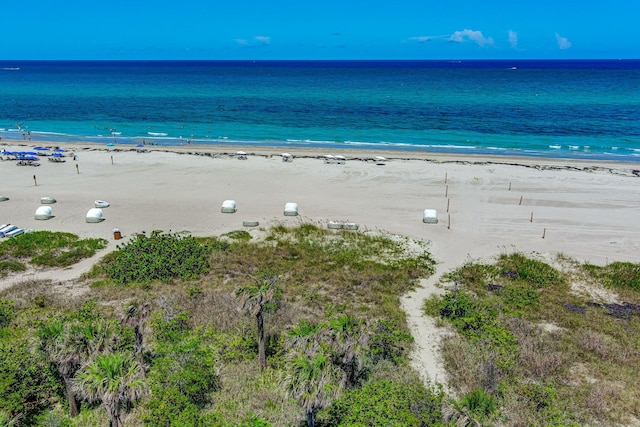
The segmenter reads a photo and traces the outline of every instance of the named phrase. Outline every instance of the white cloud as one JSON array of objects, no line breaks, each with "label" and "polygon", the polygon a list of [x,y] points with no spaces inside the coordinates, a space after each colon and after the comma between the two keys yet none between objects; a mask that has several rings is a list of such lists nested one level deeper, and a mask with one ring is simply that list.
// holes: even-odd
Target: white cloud
[{"label": "white cloud", "polygon": [[467,41],[473,41],[481,47],[490,46],[494,44],[493,38],[489,37],[484,37],[481,31],[478,31],[466,29],[462,31],[456,31],[449,37],[448,41],[460,43]]},{"label": "white cloud", "polygon": [[252,39],[243,39],[239,38],[233,40],[239,45],[249,47],[256,47],[269,45],[271,42],[271,37],[265,36],[256,36]]},{"label": "white cloud", "polygon": [[414,37],[410,37],[409,40],[414,41],[416,41],[422,43],[432,40],[432,37],[430,36],[416,36]]},{"label": "white cloud", "polygon": [[508,40],[512,48],[517,49],[518,45],[518,33],[514,31],[510,30],[508,32]]},{"label": "white cloud", "polygon": [[572,45],[572,43],[565,37],[560,36],[560,34],[556,33],[555,34],[556,40],[558,44],[558,47],[562,50],[569,49]]}]

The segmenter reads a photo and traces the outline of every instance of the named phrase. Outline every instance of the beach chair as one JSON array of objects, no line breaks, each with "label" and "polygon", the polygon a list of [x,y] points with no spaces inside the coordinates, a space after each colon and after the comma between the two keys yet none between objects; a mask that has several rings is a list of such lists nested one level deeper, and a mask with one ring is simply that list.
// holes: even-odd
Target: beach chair
[{"label": "beach chair", "polygon": [[9,238],[18,236],[26,232],[26,230],[21,228],[16,228],[16,229],[10,232],[5,234],[5,237]]},{"label": "beach chair", "polygon": [[6,234],[10,232],[19,228],[20,227],[18,227],[14,225],[8,225],[0,229],[0,237],[6,237]]}]

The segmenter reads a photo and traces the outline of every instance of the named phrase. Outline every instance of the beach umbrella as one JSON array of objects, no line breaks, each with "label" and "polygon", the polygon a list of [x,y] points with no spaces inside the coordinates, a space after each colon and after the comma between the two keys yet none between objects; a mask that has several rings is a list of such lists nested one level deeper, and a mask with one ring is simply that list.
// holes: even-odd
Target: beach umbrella
[{"label": "beach umbrella", "polygon": [[58,148],[54,149],[54,152],[64,152],[65,150],[61,148]]},{"label": "beach umbrella", "polygon": [[47,151],[51,149],[47,147],[46,147],[34,147],[34,150],[45,151]]},{"label": "beach umbrella", "polygon": [[50,155],[53,157],[61,157],[65,156],[63,154],[58,152],[55,152]]}]

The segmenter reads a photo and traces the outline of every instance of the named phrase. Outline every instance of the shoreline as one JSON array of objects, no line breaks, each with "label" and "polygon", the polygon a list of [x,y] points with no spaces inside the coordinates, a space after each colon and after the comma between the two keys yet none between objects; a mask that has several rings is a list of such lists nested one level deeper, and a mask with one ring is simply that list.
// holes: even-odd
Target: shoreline
[{"label": "shoreline", "polygon": [[161,145],[147,144],[142,147],[137,147],[131,144],[116,144],[110,147],[100,143],[66,142],[55,142],[39,140],[0,140],[0,147],[60,147],[70,151],[134,152],[141,148],[151,151],[214,157],[221,156],[233,156],[239,151],[244,151],[250,156],[271,158],[278,157],[283,153],[288,152],[296,158],[322,158],[327,155],[344,155],[348,160],[373,161],[377,155],[388,160],[419,160],[435,163],[455,163],[485,165],[493,164],[531,167],[539,169],[563,168],[592,171],[599,170],[628,170],[630,175],[640,176],[640,158],[637,162],[622,160],[570,158],[558,157],[450,153],[415,149],[409,150],[394,149],[344,148],[294,147],[283,145],[226,145],[205,144],[183,145]]}]

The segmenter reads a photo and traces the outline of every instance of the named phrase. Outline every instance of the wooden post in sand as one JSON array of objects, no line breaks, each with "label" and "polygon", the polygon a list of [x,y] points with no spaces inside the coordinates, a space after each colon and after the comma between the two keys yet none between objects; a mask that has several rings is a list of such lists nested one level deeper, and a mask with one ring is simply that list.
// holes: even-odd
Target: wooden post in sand
[{"label": "wooden post in sand", "polygon": [[76,164],[75,167],[76,165],[77,174],[79,174],[79,166],[77,162]]},{"label": "wooden post in sand", "polygon": [[448,183],[446,186],[445,193],[445,197],[448,197]]},{"label": "wooden post in sand", "polygon": [[546,235],[546,228],[544,228],[543,231],[542,239],[544,239]]},{"label": "wooden post in sand", "polygon": [[531,222],[533,222],[533,212],[531,212],[530,221]]},{"label": "wooden post in sand", "polygon": [[37,183],[36,175],[33,175],[33,178],[35,186],[39,185]]},{"label": "wooden post in sand", "polygon": [[112,165],[114,164],[113,157],[114,156],[110,156]]},{"label": "wooden post in sand", "polygon": [[447,228],[449,229],[452,227],[450,227],[451,225],[450,214],[448,214],[448,224]]},{"label": "wooden post in sand", "polygon": [[522,204],[523,196],[520,197],[519,205],[521,205]]},{"label": "wooden post in sand", "polygon": [[445,185],[447,183],[448,173],[445,173],[445,181],[444,179]]},{"label": "wooden post in sand", "polygon": [[510,181],[508,189],[510,192],[511,190],[512,183]]},{"label": "wooden post in sand", "polygon": [[450,204],[450,199],[448,199],[447,204],[447,213],[449,212]]}]

